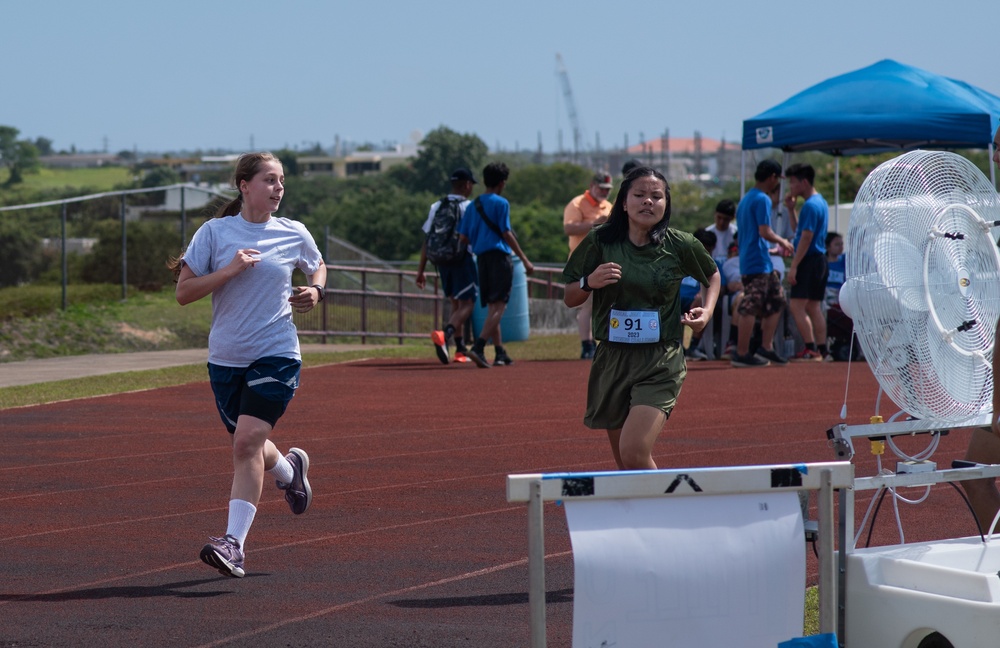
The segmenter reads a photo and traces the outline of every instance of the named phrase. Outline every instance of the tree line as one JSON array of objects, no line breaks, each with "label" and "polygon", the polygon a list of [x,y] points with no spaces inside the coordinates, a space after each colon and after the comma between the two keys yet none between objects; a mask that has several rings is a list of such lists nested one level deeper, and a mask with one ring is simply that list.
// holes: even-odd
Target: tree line
[{"label": "tree line", "polygon": [[[431,204],[449,191],[448,176],[459,166],[470,167],[480,181],[475,191],[482,191],[481,168],[490,161],[504,161],[512,170],[504,195],[511,202],[511,220],[516,234],[533,261],[558,265],[566,261],[567,249],[561,215],[567,202],[587,188],[595,170],[564,162],[543,165],[524,154],[491,155],[486,144],[475,134],[462,134],[442,126],[426,134],[417,156],[408,164],[396,166],[381,174],[346,178],[301,175],[295,150],[274,150],[286,167],[286,192],[278,215],[303,221],[322,248],[326,231],[389,261],[417,260],[424,235],[421,230]],[[0,212],[0,287],[32,282],[59,282],[62,269],[58,253],[41,248],[41,239],[59,237],[59,207],[46,207],[23,212]],[[120,198],[114,197],[72,204],[66,236],[99,239],[92,253],[69,259],[70,281],[119,283],[121,250]],[[128,281],[134,286],[154,288],[169,284],[170,278],[163,262],[183,251],[179,213],[158,213],[127,225]],[[739,200],[739,183],[705,184],[682,180],[671,181],[672,205],[671,227],[689,232],[712,223],[715,204],[723,198]],[[841,164],[841,201],[851,201],[868,173],[891,155],[849,157],[850,163]],[[33,170],[31,151],[35,143],[17,139],[17,129],[0,126],[0,161],[11,170],[19,151],[28,151],[18,170],[22,177]],[[9,184],[0,189],[0,205],[62,199],[91,192],[84,190],[13,191]],[[816,153],[796,154],[794,161],[811,163],[817,170],[817,188],[833,204],[834,158]],[[158,187],[179,181],[180,177],[172,168],[134,165],[134,182],[116,188]],[[199,213],[188,213],[187,237],[213,213],[214,204]],[[129,196],[129,205],[141,205],[152,200],[148,195]],[[202,180],[228,181],[223,172],[216,179],[202,175]],[[984,151],[976,164],[989,166]],[[612,169],[616,186],[620,183],[619,170]]]}]

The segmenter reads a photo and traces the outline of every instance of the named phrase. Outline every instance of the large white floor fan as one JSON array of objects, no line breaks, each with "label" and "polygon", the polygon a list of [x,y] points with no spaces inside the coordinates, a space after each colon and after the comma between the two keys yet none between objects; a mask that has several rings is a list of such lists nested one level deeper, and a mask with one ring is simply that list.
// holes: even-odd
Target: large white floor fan
[{"label": "large white floor fan", "polygon": [[[1000,309],[1000,199],[982,172],[966,159],[948,152],[912,151],[881,164],[864,180],[854,203],[848,232],[846,279],[840,295],[841,306],[851,318],[867,362],[883,391],[900,410],[884,422],[879,412],[880,394],[871,423],[858,425],[837,424],[826,433],[840,459],[854,458],[853,438],[868,439],[876,464],[876,476],[855,478],[855,492],[872,491],[866,512],[857,527],[851,518],[848,528],[856,532],[845,559],[846,587],[838,594],[844,610],[843,625],[847,645],[947,648],[990,644],[1000,607],[1000,594],[986,602],[972,593],[979,587],[992,587],[1000,559],[1000,545],[988,543],[994,528],[984,529],[968,499],[970,518],[955,521],[955,530],[975,531],[975,536],[906,543],[899,503],[918,505],[930,498],[933,486],[948,481],[961,496],[957,481],[1000,477],[1000,466],[957,460],[941,470],[931,458],[945,433],[988,426],[992,417],[994,337]],[[870,543],[880,507],[890,493],[900,544],[872,547]],[[920,434],[927,447],[914,454],[915,440],[897,444],[893,439]],[[854,511],[853,496],[845,494],[842,510]],[[887,447],[896,457],[895,465],[882,461]],[[858,546],[867,525],[869,537],[862,549]],[[846,420],[846,396],[841,418]]]},{"label": "large white floor fan", "polygon": [[864,181],[854,203],[848,233],[846,279],[839,298],[844,311],[854,320],[855,331],[867,361],[883,390],[895,404],[914,418],[959,422],[991,409],[994,330],[1000,313],[1000,251],[997,246],[1000,201],[992,184],[974,164],[957,154],[917,150],[880,164]]}]

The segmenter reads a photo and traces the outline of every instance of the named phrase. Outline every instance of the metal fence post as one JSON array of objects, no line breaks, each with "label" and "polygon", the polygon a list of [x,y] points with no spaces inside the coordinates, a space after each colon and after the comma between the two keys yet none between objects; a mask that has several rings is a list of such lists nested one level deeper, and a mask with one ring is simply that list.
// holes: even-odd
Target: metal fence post
[{"label": "metal fence post", "polygon": [[362,345],[366,343],[366,337],[363,333],[368,331],[367,324],[367,274],[364,268],[360,269],[361,275],[362,292],[361,297],[361,329],[362,333],[361,340]]},{"label": "metal fence post", "polygon": [[186,218],[185,195],[185,187],[181,185],[180,192],[180,201],[181,223],[181,250],[184,250],[187,242],[186,229]]},{"label": "metal fence post", "polygon": [[67,299],[68,269],[67,252],[67,216],[68,204],[64,202],[61,206],[61,258],[62,280],[62,310],[66,311],[68,306]]},{"label": "metal fence post", "polygon": [[121,269],[122,291],[122,301],[127,300],[127,237],[126,214],[126,197],[124,193],[121,196],[121,208],[120,212],[121,218],[121,242],[122,246],[121,255]]},{"label": "metal fence post", "polygon": [[405,317],[403,303],[404,296],[403,287],[403,272],[401,271],[397,276],[397,292],[398,296],[397,301],[397,329],[400,334],[398,341],[399,344],[403,344],[404,340],[402,334],[405,330]]}]

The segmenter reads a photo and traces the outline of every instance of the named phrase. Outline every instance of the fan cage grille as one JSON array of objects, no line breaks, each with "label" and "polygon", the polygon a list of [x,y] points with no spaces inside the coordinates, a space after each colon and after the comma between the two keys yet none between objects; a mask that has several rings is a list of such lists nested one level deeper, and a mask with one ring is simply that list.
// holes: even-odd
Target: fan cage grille
[{"label": "fan cage grille", "polygon": [[1000,219],[1000,204],[995,190],[982,173],[966,159],[948,152],[913,151],[882,164],[867,177],[855,199],[847,240],[847,292],[858,338],[869,364],[880,385],[896,405],[914,417],[959,421],[992,408],[992,366],[994,331],[1000,311],[1000,255],[995,244],[997,231],[992,223]]}]

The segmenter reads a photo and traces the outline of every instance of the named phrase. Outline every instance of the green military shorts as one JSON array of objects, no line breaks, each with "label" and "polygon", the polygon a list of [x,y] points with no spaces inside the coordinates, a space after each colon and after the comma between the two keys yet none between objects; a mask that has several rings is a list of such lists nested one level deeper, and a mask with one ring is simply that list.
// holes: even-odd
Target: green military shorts
[{"label": "green military shorts", "polygon": [[637,405],[645,405],[659,409],[669,416],[677,401],[686,373],[686,364],[682,347],[677,341],[657,344],[627,344],[606,342],[602,341],[598,346],[591,370],[588,386],[587,408],[583,424],[594,429],[619,429],[623,426],[631,408]]}]

